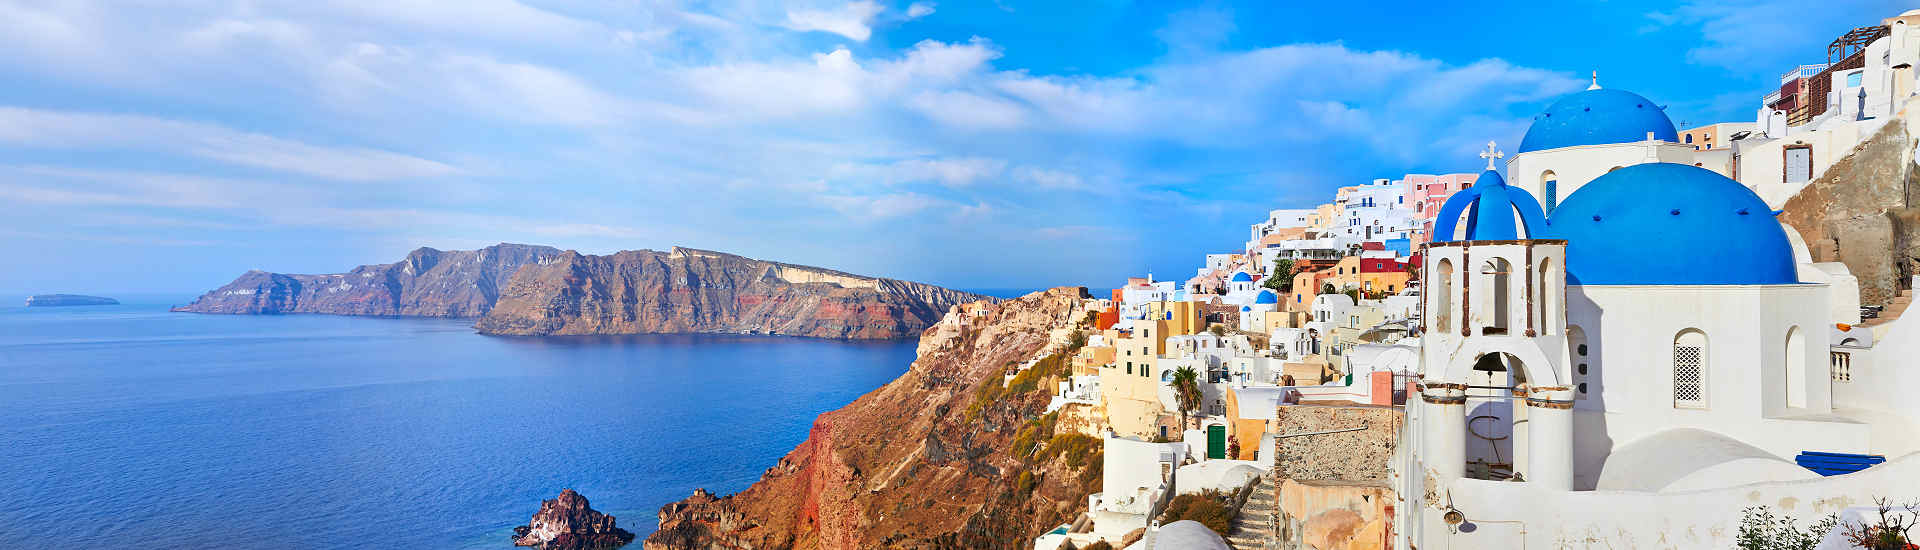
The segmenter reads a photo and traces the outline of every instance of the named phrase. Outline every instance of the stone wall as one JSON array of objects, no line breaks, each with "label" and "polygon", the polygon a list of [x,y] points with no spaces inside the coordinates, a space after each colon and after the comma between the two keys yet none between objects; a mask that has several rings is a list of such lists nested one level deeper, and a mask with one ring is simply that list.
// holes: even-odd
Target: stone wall
[{"label": "stone wall", "polygon": [[1897,295],[1904,281],[1916,273],[1915,262],[1920,256],[1920,211],[1914,208],[1920,180],[1913,167],[1914,139],[1903,116],[1887,122],[1881,130],[1788,200],[1779,219],[1801,233],[1815,262],[1843,262],[1860,283],[1860,300],[1863,305],[1884,304]]},{"label": "stone wall", "polygon": [[1282,435],[1325,431],[1365,426],[1366,430],[1318,435],[1280,438],[1277,444],[1275,470],[1277,478],[1299,480],[1384,480],[1388,478],[1390,464],[1404,419],[1404,411],[1392,407],[1370,406],[1301,405],[1280,407],[1271,432]]}]

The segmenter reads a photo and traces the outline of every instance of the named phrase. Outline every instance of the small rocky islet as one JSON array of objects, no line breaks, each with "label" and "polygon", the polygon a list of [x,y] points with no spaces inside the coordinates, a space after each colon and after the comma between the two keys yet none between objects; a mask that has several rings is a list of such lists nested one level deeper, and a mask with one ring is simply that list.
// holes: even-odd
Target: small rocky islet
[{"label": "small rocky islet", "polygon": [[555,499],[545,500],[527,524],[515,528],[512,540],[516,546],[530,546],[550,550],[600,550],[618,548],[635,540],[635,534],[616,526],[616,517],[592,510],[586,497],[569,488],[563,489]]},{"label": "small rocky islet", "polygon": [[29,297],[25,302],[25,307],[59,307],[82,306],[117,305],[121,303],[114,298],[73,294],[43,294]]}]

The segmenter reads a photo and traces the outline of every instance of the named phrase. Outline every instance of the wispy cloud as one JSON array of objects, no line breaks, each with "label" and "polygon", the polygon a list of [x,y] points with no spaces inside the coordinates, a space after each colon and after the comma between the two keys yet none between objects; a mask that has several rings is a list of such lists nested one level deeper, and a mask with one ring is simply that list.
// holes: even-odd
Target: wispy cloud
[{"label": "wispy cloud", "polygon": [[869,0],[862,0],[845,4],[836,8],[824,9],[792,9],[787,12],[787,20],[785,24],[788,28],[801,31],[822,31],[841,35],[856,41],[867,41],[872,33],[871,24],[875,17],[885,9],[877,3]]},{"label": "wispy cloud", "polygon": [[208,124],[137,115],[117,115],[0,107],[0,142],[23,148],[86,150],[135,150],[168,152],[243,166],[345,181],[376,181],[447,176],[461,172],[451,165],[408,155],[362,147],[328,147]]}]

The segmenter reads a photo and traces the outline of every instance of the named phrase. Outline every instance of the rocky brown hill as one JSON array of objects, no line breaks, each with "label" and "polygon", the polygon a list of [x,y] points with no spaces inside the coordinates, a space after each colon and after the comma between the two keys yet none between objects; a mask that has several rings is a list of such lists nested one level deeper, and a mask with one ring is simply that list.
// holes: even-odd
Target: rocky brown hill
[{"label": "rocky brown hill", "polygon": [[1920,173],[1915,172],[1915,138],[1904,117],[1896,117],[1786,202],[1780,219],[1802,234],[1815,262],[1843,262],[1859,281],[1861,304],[1887,304],[1905,285],[1901,284],[1920,271],[1920,200]]},{"label": "rocky brown hill", "polygon": [[753,259],[730,254],[677,247],[667,252],[637,249],[600,257],[568,251],[521,269],[501,290],[496,306],[474,325],[483,333],[521,335],[669,333],[756,333],[844,339],[895,338],[915,335],[940,319],[954,305],[992,298],[919,283],[860,276],[837,271]]},{"label": "rocky brown hill", "polygon": [[204,313],[258,314],[313,313],[380,316],[477,317],[488,313],[499,295],[498,287],[523,266],[557,257],[562,251],[553,247],[503,243],[472,251],[443,251],[425,247],[414,250],[402,261],[388,264],[361,266],[343,274],[303,275],[250,271],[228,284],[199,297],[189,305],[172,308],[176,311]]},{"label": "rocky brown hill", "polygon": [[[1059,288],[996,304],[983,304],[952,313],[921,336],[917,359],[903,376],[839,409],[817,418],[807,439],[766,471],[758,482],[738,494],[718,497],[703,490],[660,509],[660,528],[644,542],[648,550],[738,549],[1029,548],[1033,537],[1076,516],[1100,482],[1099,440],[1086,435],[1054,432],[1054,416],[1041,414],[1061,373],[1070,333],[1087,314],[1084,288]],[[1003,385],[1008,369],[1044,353],[1052,357]]]}]

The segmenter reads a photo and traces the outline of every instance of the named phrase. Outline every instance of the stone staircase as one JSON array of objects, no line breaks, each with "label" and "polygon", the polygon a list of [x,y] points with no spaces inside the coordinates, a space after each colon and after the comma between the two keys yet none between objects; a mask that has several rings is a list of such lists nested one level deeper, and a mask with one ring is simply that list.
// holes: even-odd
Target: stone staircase
[{"label": "stone staircase", "polygon": [[1270,548],[1270,542],[1274,540],[1272,518],[1277,509],[1275,486],[1265,474],[1258,478],[1256,487],[1231,524],[1227,541],[1235,550],[1265,550]]}]

